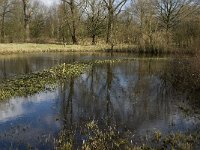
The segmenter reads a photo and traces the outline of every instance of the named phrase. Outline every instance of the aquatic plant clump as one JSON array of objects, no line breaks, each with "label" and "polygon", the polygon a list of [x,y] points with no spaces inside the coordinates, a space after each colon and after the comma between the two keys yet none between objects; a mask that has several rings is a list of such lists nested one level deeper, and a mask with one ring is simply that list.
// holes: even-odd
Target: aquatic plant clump
[{"label": "aquatic plant clump", "polygon": [[92,66],[109,63],[115,63],[130,60],[134,60],[132,59],[117,59],[115,60],[99,60],[84,62],[80,63],[76,62],[72,64],[62,64],[55,67],[50,68],[49,70],[45,70],[41,72],[34,73],[17,78],[16,78],[9,80],[3,81],[3,83],[0,83],[0,100],[4,100],[8,99],[12,97],[22,96],[26,96],[30,95],[35,94],[41,91],[52,89],[53,87],[57,82],[57,81],[72,78],[78,77],[79,76],[83,73],[92,68]]},{"label": "aquatic plant clump", "polygon": [[[63,64],[52,68],[48,70],[45,70],[41,72],[35,73],[29,75],[23,76],[19,78],[15,78],[10,80],[7,80],[0,84],[0,100],[3,100],[8,99],[12,97],[21,96],[25,96],[34,94],[44,90],[48,90],[51,88],[53,88],[53,85],[59,80],[61,80],[69,78],[74,78],[78,76],[91,67],[89,66],[91,65],[83,64]],[[52,86],[47,86],[47,85],[51,85]]]},{"label": "aquatic plant clump", "polygon": [[[102,129],[100,129],[97,122],[95,121],[91,121],[82,126],[80,131],[77,131],[77,129],[73,130],[73,129],[69,131],[69,130],[62,131],[59,138],[56,142],[55,145],[56,145],[56,149],[62,150],[73,149],[81,149],[90,150],[94,149],[98,150],[111,149],[128,149],[132,146],[130,146],[130,141],[128,138],[129,134],[127,133],[123,133],[123,135],[119,132],[118,131],[115,126],[107,126],[106,128]],[[80,132],[81,136],[83,136],[84,137],[81,144],[80,145],[76,145],[75,137],[77,132]]]},{"label": "aquatic plant clump", "polygon": [[200,145],[200,132],[198,131],[190,131],[192,132],[182,133],[178,132],[176,133],[172,133],[166,136],[161,134],[160,132],[155,132],[149,147],[155,149],[175,149],[188,150],[199,149]]},{"label": "aquatic plant clump", "polygon": [[[171,133],[167,135],[165,135],[158,131],[151,133],[151,136],[147,137],[147,135],[143,141],[143,139],[138,137],[139,143],[136,144],[133,139],[134,135],[133,133],[129,131],[121,133],[117,130],[116,126],[112,125],[113,126],[108,126],[105,128],[101,129],[96,121],[92,121],[87,123],[81,127],[81,131],[77,131],[77,129],[73,130],[62,131],[59,138],[56,143],[56,149],[62,150],[75,149],[73,148],[91,150],[95,149],[99,150],[110,149],[124,149],[137,150],[170,149],[176,149],[187,150],[198,149],[200,145],[200,136],[199,131],[193,131],[186,133]],[[79,145],[75,145],[77,144],[76,139],[75,137],[77,132],[80,132],[81,136],[84,137],[81,144]]]}]

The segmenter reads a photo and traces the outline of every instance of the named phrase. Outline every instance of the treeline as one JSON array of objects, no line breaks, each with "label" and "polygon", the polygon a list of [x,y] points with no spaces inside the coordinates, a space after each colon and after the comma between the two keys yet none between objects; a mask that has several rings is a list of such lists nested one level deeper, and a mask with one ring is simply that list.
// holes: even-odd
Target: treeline
[{"label": "treeline", "polygon": [[170,48],[181,48],[196,49],[200,48],[200,4],[199,0],[60,0],[59,4],[48,6],[38,0],[0,0],[0,17],[1,21],[0,28],[1,38],[1,43],[24,42],[51,43],[80,44],[102,44],[106,43],[111,45],[111,47],[117,44],[124,44],[137,45],[140,49],[145,51],[150,50],[160,50]]}]

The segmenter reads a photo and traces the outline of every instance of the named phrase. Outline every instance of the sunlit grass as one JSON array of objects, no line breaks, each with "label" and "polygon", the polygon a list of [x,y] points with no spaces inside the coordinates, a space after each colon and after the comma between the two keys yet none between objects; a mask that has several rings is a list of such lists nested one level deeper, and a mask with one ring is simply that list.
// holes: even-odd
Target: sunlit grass
[{"label": "sunlit grass", "polygon": [[[89,45],[91,44],[85,45],[73,45],[53,44],[45,44],[27,43],[11,43],[7,44],[0,44],[0,54],[11,54],[24,53],[43,52],[102,52],[106,51],[106,52],[111,50],[111,46],[109,44],[105,44]],[[129,52],[151,54],[176,54],[194,54],[195,52],[188,49],[171,49],[167,51],[163,50],[165,49],[161,49],[161,50],[156,52],[154,51],[141,49],[141,48],[135,45],[122,44],[118,44],[114,46],[112,51],[115,52]]]},{"label": "sunlit grass", "polygon": [[[105,44],[91,45],[70,45],[52,44],[42,44],[26,43],[20,44],[12,43],[10,44],[0,44],[0,54],[6,54],[23,53],[41,52],[83,52],[100,51],[105,51],[111,48],[110,47],[110,46]],[[114,48],[114,50],[131,49],[135,48],[133,47],[135,46],[123,45],[116,45]]]}]

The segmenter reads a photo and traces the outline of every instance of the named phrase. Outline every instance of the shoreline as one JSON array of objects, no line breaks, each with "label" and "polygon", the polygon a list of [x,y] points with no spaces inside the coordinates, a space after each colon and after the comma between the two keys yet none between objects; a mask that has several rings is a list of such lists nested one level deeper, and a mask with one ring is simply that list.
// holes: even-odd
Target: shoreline
[{"label": "shoreline", "polygon": [[[38,52],[36,53],[57,52],[105,52],[109,51],[110,47],[109,45],[72,45],[46,44],[27,43],[10,43],[6,44],[0,44],[0,55],[7,55],[21,53],[33,53]],[[114,47],[114,51],[116,51],[126,49],[136,49],[136,46],[130,45],[118,45]]]},{"label": "shoreline", "polygon": [[7,43],[5,44],[0,44],[0,55],[10,55],[14,54],[31,53],[36,53],[63,52],[79,52],[79,53],[83,52],[87,53],[89,52],[96,53],[94,52],[119,53],[126,53],[145,54],[159,55],[166,54],[170,54],[174,55],[179,54],[196,54],[197,52],[197,50],[193,50],[185,49],[183,50],[175,48],[167,50],[143,50],[139,48],[135,45],[120,44],[115,46],[113,50],[110,49],[110,45],[103,44],[91,45],[71,45],[51,44],[46,44],[26,43]]}]

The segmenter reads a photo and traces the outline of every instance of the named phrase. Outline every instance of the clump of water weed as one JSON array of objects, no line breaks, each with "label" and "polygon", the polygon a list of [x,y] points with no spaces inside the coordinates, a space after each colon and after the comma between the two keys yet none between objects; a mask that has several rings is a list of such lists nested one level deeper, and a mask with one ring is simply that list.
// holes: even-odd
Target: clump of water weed
[{"label": "clump of water weed", "polygon": [[9,80],[7,80],[0,84],[0,100],[3,100],[18,96],[25,96],[34,94],[44,90],[48,90],[53,88],[55,83],[59,80],[63,80],[69,78],[74,78],[78,76],[91,67],[89,66],[91,65],[83,64],[63,64],[52,68],[48,70],[44,70],[44,71],[27,75]]},{"label": "clump of water weed", "polygon": [[35,94],[42,91],[52,89],[59,79],[60,80],[65,80],[71,78],[75,78],[79,76],[83,73],[92,68],[92,66],[108,63],[115,63],[129,60],[131,59],[117,59],[115,60],[97,60],[93,61],[83,62],[80,63],[76,62],[72,64],[65,64],[65,63],[41,72],[34,73],[27,75],[16,78],[18,77],[16,77],[12,79],[3,81],[0,85],[0,100],[3,100],[18,96],[26,96],[30,95]]},{"label": "clump of water weed", "polygon": [[[61,150],[68,150],[68,148],[76,149],[93,150],[93,149],[97,150],[114,149],[112,150],[123,149],[130,149],[139,150],[142,148],[138,147],[135,147],[131,146],[131,142],[130,137],[131,137],[130,132],[127,132],[121,133],[117,130],[115,126],[108,126],[105,128],[101,128],[99,127],[97,122],[96,121],[92,121],[87,123],[81,127],[81,131],[73,130],[75,131],[70,130],[63,132],[62,133],[58,141],[57,140],[57,145],[56,149]],[[80,132],[79,137],[81,134],[82,139],[82,143],[77,144],[76,137],[76,132]]]},{"label": "clump of water weed", "polygon": [[164,134],[159,131],[156,131],[149,134],[147,139],[146,137],[145,140],[141,140],[142,148],[146,150],[146,149],[150,149],[154,150],[154,149],[158,150],[163,149],[169,150],[167,149],[186,150],[190,150],[199,149],[200,147],[200,131],[198,127],[196,130],[193,130],[182,133],[177,131],[177,132],[166,133]]},{"label": "clump of water weed", "polygon": [[[56,149],[61,150],[76,149],[91,150],[95,149],[99,150],[103,150],[107,149],[114,150],[124,149],[133,150],[143,150],[166,149],[174,149],[187,150],[200,149],[200,136],[199,131],[193,131],[185,133],[178,133],[180,132],[172,133],[168,133],[166,136],[159,131],[152,133],[147,139],[143,140],[138,137],[137,142],[137,146],[133,138],[134,134],[130,131],[126,132],[119,132],[115,125],[100,127],[96,121],[90,121],[84,125],[75,129],[66,130],[61,132],[61,135],[57,141],[56,145]],[[77,138],[80,138],[82,142],[77,142]]]},{"label": "clump of water weed", "polygon": [[82,149],[88,149],[86,150],[95,149],[125,149],[129,148],[129,141],[127,138],[123,138],[123,137],[117,130],[115,126],[113,127],[110,126],[106,129],[100,129],[97,124],[93,121],[86,125],[86,129],[87,129],[85,134],[88,136],[87,140],[83,142]]}]

